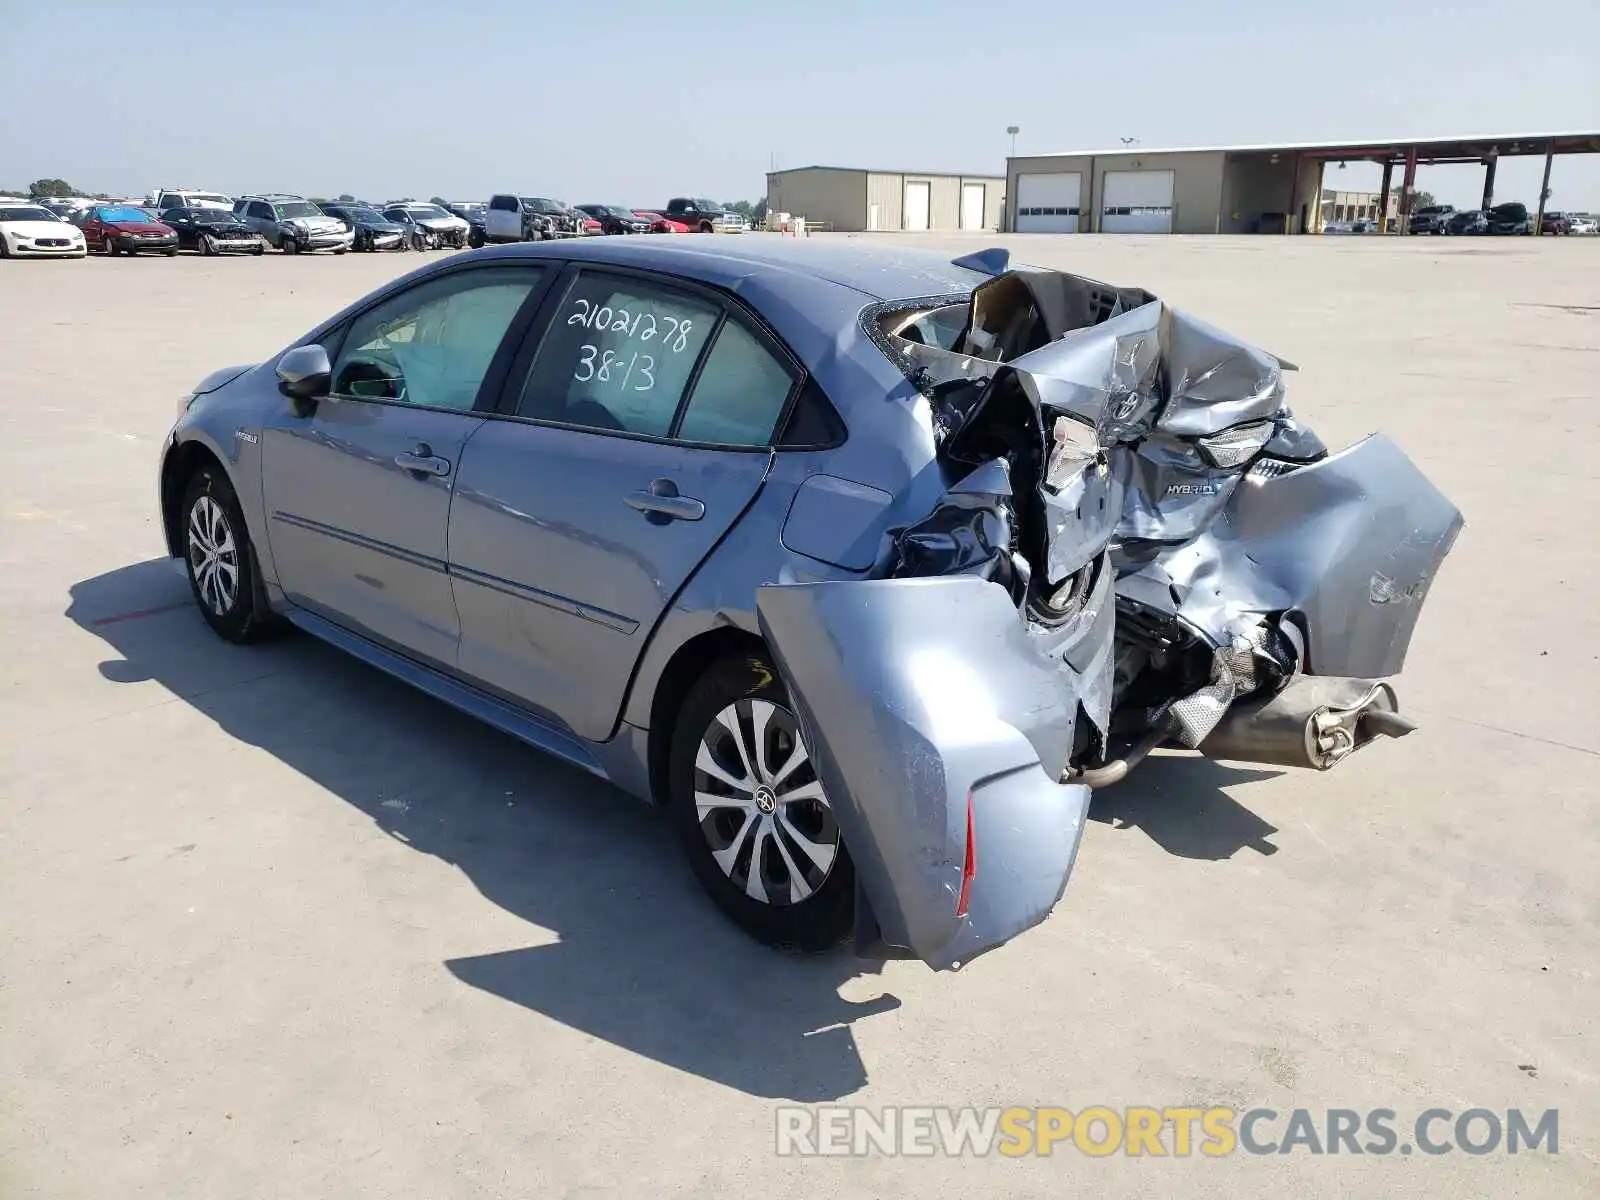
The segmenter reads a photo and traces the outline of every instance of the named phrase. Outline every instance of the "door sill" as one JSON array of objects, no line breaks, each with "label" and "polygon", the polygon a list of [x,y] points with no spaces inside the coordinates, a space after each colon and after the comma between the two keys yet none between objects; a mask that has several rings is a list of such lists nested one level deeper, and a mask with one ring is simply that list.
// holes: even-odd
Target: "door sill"
[{"label": "door sill", "polygon": [[529,745],[580,768],[601,779],[610,778],[581,739],[544,722],[526,712],[374,642],[301,607],[291,605],[284,614],[295,626],[405,683]]}]

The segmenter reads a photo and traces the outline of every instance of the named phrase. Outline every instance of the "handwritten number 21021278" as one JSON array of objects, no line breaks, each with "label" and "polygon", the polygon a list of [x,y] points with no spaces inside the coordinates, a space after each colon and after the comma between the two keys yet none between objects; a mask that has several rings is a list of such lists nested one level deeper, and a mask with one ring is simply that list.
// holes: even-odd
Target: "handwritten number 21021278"
[{"label": "handwritten number 21021278", "polygon": [[[682,319],[667,315],[658,316],[648,312],[630,313],[626,308],[594,305],[587,299],[579,298],[575,302],[574,311],[568,316],[567,325],[621,333],[627,338],[650,343],[660,336],[661,346],[675,353],[682,353],[688,348],[690,335],[694,324],[693,319]],[[662,326],[668,327],[663,333]]]}]

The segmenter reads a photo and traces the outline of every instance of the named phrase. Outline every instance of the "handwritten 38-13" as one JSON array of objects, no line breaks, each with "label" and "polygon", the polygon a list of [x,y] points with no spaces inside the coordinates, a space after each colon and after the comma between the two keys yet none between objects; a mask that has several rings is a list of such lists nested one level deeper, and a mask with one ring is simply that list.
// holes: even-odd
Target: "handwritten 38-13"
[{"label": "handwritten 38-13", "polygon": [[624,339],[640,342],[641,348],[626,354],[621,350],[605,349],[586,342],[579,346],[580,357],[573,374],[575,381],[613,383],[621,390],[648,391],[655,387],[657,359],[642,348],[645,344],[676,355],[688,350],[694,326],[693,319],[595,304],[585,298],[577,298],[565,324],[621,335]]}]

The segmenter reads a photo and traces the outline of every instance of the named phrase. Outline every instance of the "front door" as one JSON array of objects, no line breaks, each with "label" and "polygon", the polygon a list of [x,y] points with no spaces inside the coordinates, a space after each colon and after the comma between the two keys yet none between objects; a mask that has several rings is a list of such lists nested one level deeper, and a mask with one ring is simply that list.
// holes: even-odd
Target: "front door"
[{"label": "front door", "polygon": [[535,265],[463,269],[436,275],[379,302],[352,320],[334,350],[331,394],[298,413],[286,401],[280,417],[263,429],[263,485],[270,545],[280,584],[291,601],[383,643],[444,667],[454,667],[460,628],[446,568],[446,533],[463,447],[484,420],[474,410],[500,348],[519,313],[532,304],[543,271]]},{"label": "front door", "polygon": [[907,182],[904,186],[904,229],[908,231],[926,231],[930,228],[931,206],[931,184],[927,182]]},{"label": "front door", "polygon": [[611,736],[637,660],[658,620],[677,592],[759,493],[772,459],[770,445],[798,374],[784,352],[716,295],[657,276],[585,268],[555,307],[541,341],[526,348],[509,380],[516,403],[504,419],[491,419],[468,445],[450,521],[449,559],[462,626],[461,672],[595,741]]},{"label": "front door", "polygon": [[960,218],[962,230],[977,231],[984,229],[985,203],[985,185],[981,183],[966,183],[962,184]]}]

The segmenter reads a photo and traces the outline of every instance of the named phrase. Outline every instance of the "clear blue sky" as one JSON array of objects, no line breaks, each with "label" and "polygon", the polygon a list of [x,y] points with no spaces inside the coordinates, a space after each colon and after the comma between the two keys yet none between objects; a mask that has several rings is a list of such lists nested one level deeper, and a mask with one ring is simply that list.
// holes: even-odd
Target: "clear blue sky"
[{"label": "clear blue sky", "polygon": [[[281,4],[0,0],[0,186],[51,175],[91,189],[139,194],[162,184],[387,198],[412,194],[475,198],[508,188],[580,202],[663,203],[670,194],[709,194],[721,200],[759,197],[768,167],[816,163],[996,172],[1003,166],[1007,125],[1020,124],[1019,153],[1102,147],[1136,135],[1146,147],[1375,136],[1600,129],[1600,11],[1595,0],[1548,0],[1524,6],[1486,0],[1390,5],[1231,3],[1070,4],[1060,0],[748,3],[723,0],[465,0],[288,0]],[[1551,207],[1600,210],[1600,155],[1557,160]],[[1470,167],[1424,170],[1418,183],[1447,201],[1476,203],[1481,172]],[[1502,163],[1498,198],[1536,201],[1538,162]],[[1376,187],[1377,169],[1328,173],[1342,187]]]}]

